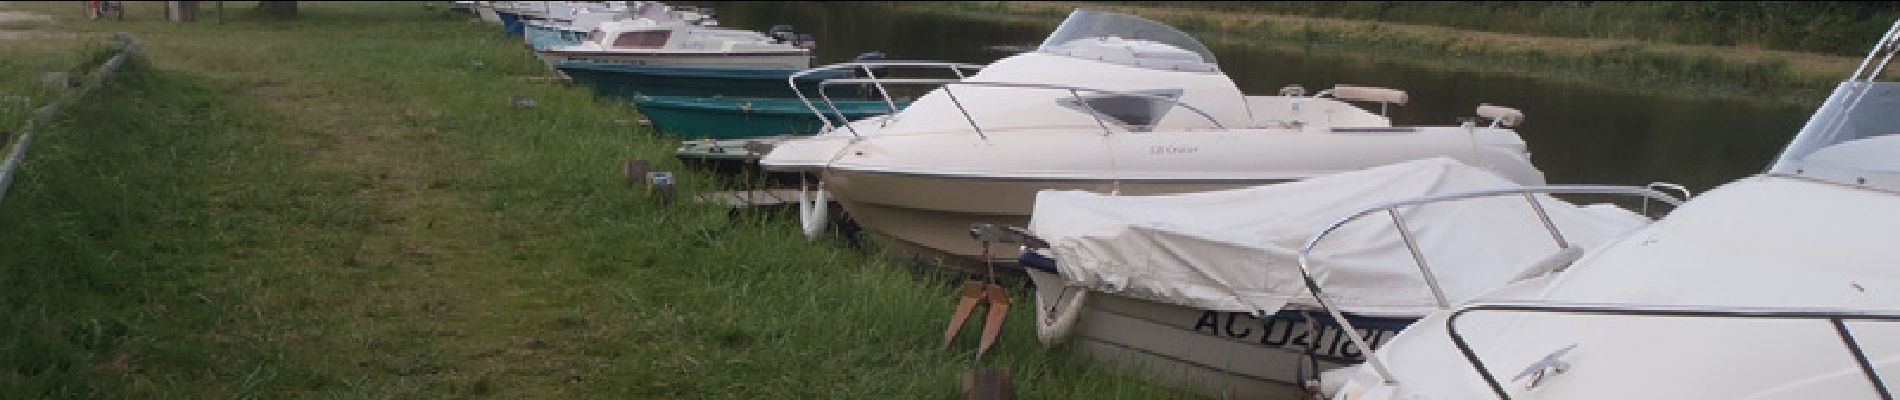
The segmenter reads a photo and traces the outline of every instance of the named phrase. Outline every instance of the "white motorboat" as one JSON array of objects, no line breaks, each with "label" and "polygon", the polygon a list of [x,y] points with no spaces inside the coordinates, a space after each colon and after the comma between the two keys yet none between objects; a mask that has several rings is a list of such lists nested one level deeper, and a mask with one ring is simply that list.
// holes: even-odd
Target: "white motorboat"
[{"label": "white motorboat", "polygon": [[[1285,182],[1411,160],[1444,156],[1487,169],[1517,184],[1542,184],[1542,173],[1532,167],[1524,141],[1510,129],[1523,115],[1504,107],[1478,107],[1492,122],[1447,126],[1393,126],[1385,115],[1347,103],[1403,104],[1408,96],[1399,90],[1342,85],[1311,95],[1294,86],[1272,96],[1245,96],[1223,72],[1205,46],[1184,33],[1155,22],[1123,14],[1077,10],[1038,49],[999,60],[973,75],[951,80],[878,78],[834,79],[827,84],[941,85],[894,114],[847,123],[813,137],[779,143],[760,163],[767,169],[811,173],[823,178],[817,195],[837,200],[863,229],[923,254],[949,254],[960,260],[975,259],[981,250],[961,233],[973,223],[1025,225],[1037,191],[1052,189],[1084,190],[1101,193],[1158,194],[1203,191]],[[1013,254],[997,254],[999,260],[1014,260]],[[818,101],[812,111],[827,109]]]},{"label": "white motorboat", "polygon": [[529,22],[532,25],[537,23],[550,28],[574,33],[583,38],[598,27],[601,23],[629,19],[646,19],[654,21],[658,24],[674,24],[711,27],[718,26],[718,22],[710,13],[709,9],[688,6],[678,7],[650,1],[630,1],[602,3],[579,2],[558,6],[551,6],[548,17],[543,20]]},{"label": "white motorboat", "polygon": [[660,3],[635,1],[603,3],[585,2],[550,2],[544,6],[547,11],[541,19],[523,20],[523,37],[532,49],[541,50],[556,46],[576,45],[582,43],[590,32],[602,23],[616,20],[644,18],[659,22],[697,25],[717,23],[695,11],[679,11]]},{"label": "white motorboat", "polygon": [[593,61],[676,67],[693,66],[710,66],[735,68],[788,69],[810,68],[812,42],[808,39],[790,38],[737,29],[720,28],[708,17],[695,12],[666,8],[665,15],[649,15],[599,22],[579,44],[549,47],[536,52],[551,65],[564,60]]},{"label": "white motorboat", "polygon": [[1454,311],[1435,312],[1389,342],[1362,366],[1329,375],[1327,381],[1338,386],[1335,399],[1809,399],[1892,398],[1892,384],[1883,380],[1900,369],[1900,278],[1893,265],[1900,256],[1893,227],[1900,226],[1900,83],[1877,81],[1900,45],[1900,22],[1896,22],[1852,76],[1836,88],[1766,172],[1712,189],[1656,223],[1585,254],[1573,267],[1557,275],[1506,286]]},{"label": "white motorboat", "polygon": [[[1046,345],[1075,342],[1076,348],[1099,359],[1139,367],[1146,377],[1226,398],[1298,398],[1321,371],[1360,362],[1362,355],[1308,294],[1301,267],[1308,233],[1329,228],[1334,238],[1317,247],[1314,269],[1361,338],[1375,348],[1418,318],[1509,283],[1561,268],[1584,248],[1599,244],[1648,223],[1647,217],[1607,205],[1577,207],[1541,192],[1594,193],[1649,196],[1661,203],[1680,200],[1646,188],[1579,186],[1524,188],[1488,172],[1445,158],[1433,158],[1273,185],[1221,191],[1157,196],[1117,196],[1078,191],[1043,191],[1038,196],[1027,242],[1036,250],[1022,254],[1023,265],[1034,282],[1037,331]],[[1370,200],[1395,200],[1375,207],[1357,206]],[[1418,273],[1422,268],[1436,272],[1429,281]]]}]

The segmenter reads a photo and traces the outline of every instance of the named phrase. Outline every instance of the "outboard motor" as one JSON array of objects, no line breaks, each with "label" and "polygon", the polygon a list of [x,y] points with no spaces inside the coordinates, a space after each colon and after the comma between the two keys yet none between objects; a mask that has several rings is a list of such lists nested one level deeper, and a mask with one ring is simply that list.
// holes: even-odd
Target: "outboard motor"
[{"label": "outboard motor", "polygon": [[[883,61],[888,59],[887,54],[880,52],[873,51],[860,54],[853,59],[852,62],[870,62]],[[885,76],[884,72],[885,68],[881,67],[870,68],[871,73],[879,77]],[[857,73],[860,77],[864,77],[864,73],[861,68]]]},{"label": "outboard motor", "polygon": [[[883,55],[883,51],[867,51],[861,55],[857,55],[857,59],[851,59],[851,63],[876,63],[876,61],[885,61],[892,58],[887,55]],[[883,76],[883,66],[878,66],[878,68],[870,68],[870,74],[876,74],[876,76]],[[858,70],[859,78],[868,78],[868,76],[863,76],[865,70]]]},{"label": "outboard motor", "polygon": [[782,25],[775,25],[768,30],[768,36],[772,38],[779,43],[789,43],[796,38],[793,27],[789,25],[780,24]]},{"label": "outboard motor", "polygon": [[[871,77],[886,77],[886,67],[873,67],[867,68],[854,69],[856,76],[860,78]],[[880,52],[873,51],[860,54],[851,61],[856,62],[870,62],[883,61],[888,59],[887,54]],[[857,92],[851,94],[863,98],[872,98],[873,92],[870,86],[856,86]]]}]

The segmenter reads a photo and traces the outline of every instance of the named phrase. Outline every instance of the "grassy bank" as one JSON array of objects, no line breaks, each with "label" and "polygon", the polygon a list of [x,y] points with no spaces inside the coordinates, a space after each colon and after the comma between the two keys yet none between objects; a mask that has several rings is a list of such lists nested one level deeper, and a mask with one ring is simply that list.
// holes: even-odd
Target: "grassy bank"
[{"label": "grassy bank", "polygon": [[[1340,55],[1382,62],[1397,62],[1429,68],[1500,73],[1616,87],[1638,92],[1677,96],[1737,98],[1801,105],[1818,101],[1860,61],[1857,57],[1737,47],[1673,44],[1624,39],[1546,37],[1399,23],[1290,15],[1255,11],[1203,8],[1190,5],[1152,6],[1082,2],[902,2],[889,5],[902,10],[939,13],[1053,26],[1074,8],[1085,7],[1131,13],[1165,22],[1215,44],[1258,46],[1289,52]],[[1870,43],[1873,37],[1851,39],[1858,43]]]},{"label": "grassy bank", "polygon": [[[305,3],[297,21],[251,20],[234,1],[224,25],[160,23],[156,4],[132,3],[127,22],[83,22],[69,4],[11,3],[65,20],[39,29],[71,33],[130,31],[145,41],[144,56],[44,133],[0,212],[0,390],[20,397],[666,398],[954,398],[954,375],[972,366],[973,334],[944,350],[936,343],[955,300],[950,286],[829,242],[807,243],[791,219],[690,204],[665,205],[621,184],[620,161],[638,157],[682,173],[683,191],[711,190],[728,185],[671,161],[672,143],[638,127],[626,106],[595,100],[584,88],[526,83],[510,77],[542,74],[542,66],[496,27],[424,10],[415,3]],[[990,364],[1012,367],[1022,398],[1136,398],[1181,397],[1035,344],[1028,307],[1018,307]],[[511,95],[536,99],[536,108],[512,106]]]},{"label": "grassy bank", "polygon": [[45,25],[41,23],[14,23],[0,26],[0,53],[7,57],[0,57],[0,131],[11,131],[20,127],[32,110],[62,95],[64,90],[47,84],[48,74],[62,74],[75,84],[112,53],[100,35],[61,33],[45,33],[31,28]]},{"label": "grassy bank", "polygon": [[1435,2],[1357,1],[1349,2],[1260,2],[1204,1],[1180,2],[1131,1],[1114,3],[1229,12],[1260,13],[1389,22],[1536,36],[1635,40],[1658,43],[1744,47],[1849,56],[1865,55],[1868,39],[1880,36],[1900,14],[1900,3],[1844,1],[1767,1],[1739,2],[1695,1],[1661,2],[1489,1]]}]

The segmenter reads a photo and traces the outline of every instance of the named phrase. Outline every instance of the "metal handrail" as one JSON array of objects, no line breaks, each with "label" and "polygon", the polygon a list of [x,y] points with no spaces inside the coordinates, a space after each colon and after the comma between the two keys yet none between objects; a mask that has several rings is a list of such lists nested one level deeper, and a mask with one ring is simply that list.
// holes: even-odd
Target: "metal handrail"
[{"label": "metal handrail", "polygon": [[[1644,188],[1661,191],[1672,191],[1678,196],[1673,196],[1680,199],[1687,199],[1693,197],[1693,192],[1685,186],[1678,184],[1667,182],[1653,182],[1644,186]],[[1649,198],[1645,197],[1641,204],[1640,214],[1649,216]]]},{"label": "metal handrail", "polygon": [[1310,253],[1324,237],[1344,225],[1367,215],[1383,211],[1391,217],[1440,308],[1449,308],[1450,304],[1437,282],[1435,275],[1426,263],[1416,243],[1410,236],[1398,211],[1402,207],[1452,201],[1513,195],[1521,195],[1527,200],[1560,249],[1567,249],[1572,246],[1563,236],[1535,196],[1537,194],[1604,194],[1638,196],[1680,206],[1683,200],[1650,188],[1606,185],[1549,185],[1494,189],[1438,194],[1373,204],[1347,214],[1320,230],[1307,240],[1300,250],[1298,258],[1300,271],[1305,284],[1320,307],[1326,309],[1355,346],[1364,354],[1368,362],[1384,382],[1394,382],[1391,375],[1369,345],[1360,337],[1340,310],[1327,304],[1322,290],[1314,277],[1310,263]]},{"label": "metal handrail", "polygon": [[[790,75],[787,81],[793,92],[809,110],[816,115],[827,131],[835,128],[829,117],[819,110],[807,95],[799,89],[797,82],[799,78],[823,71],[846,69],[862,69],[870,79],[876,79],[876,75],[870,71],[874,68],[903,67],[939,67],[946,68],[960,78],[965,77],[964,70],[981,70],[984,65],[934,61],[866,61],[831,64],[808,69]],[[850,124],[843,114],[820,88],[819,93],[829,107],[842,121],[847,121],[844,125],[853,136],[860,136]],[[879,91],[894,113],[897,109],[894,102],[882,86],[878,85]]]},{"label": "metal handrail", "polygon": [[1740,307],[1712,307],[1617,304],[1553,303],[1547,302],[1522,302],[1518,303],[1482,303],[1461,307],[1446,319],[1447,333],[1461,353],[1500,399],[1510,400],[1510,395],[1484,365],[1463,336],[1457,330],[1456,321],[1466,313],[1488,311],[1604,315],[1648,317],[1799,320],[1828,320],[1844,346],[1857,363],[1865,377],[1882,399],[1893,399],[1892,393],[1878,374],[1852,333],[1845,324],[1845,320],[1900,322],[1900,312],[1843,309],[1777,307],[1744,308]]},{"label": "metal handrail", "polygon": [[[1131,97],[1136,97],[1167,102],[1193,112],[1207,120],[1219,129],[1227,129],[1221,122],[1205,111],[1177,99],[1165,96],[1085,87],[1070,85],[1011,82],[979,81],[971,81],[944,79],[899,78],[883,79],[839,78],[826,80],[820,83],[820,95],[824,95],[822,87],[837,84],[894,84],[943,85],[946,94],[978,135],[987,140],[987,137],[968,111],[955,96],[949,86],[968,86],[1060,90],[1068,91],[1104,131],[1104,134],[1112,134],[1099,112],[1097,112],[1080,97],[1079,92],[1085,92]],[[830,100],[826,95],[825,99],[829,104]]]}]

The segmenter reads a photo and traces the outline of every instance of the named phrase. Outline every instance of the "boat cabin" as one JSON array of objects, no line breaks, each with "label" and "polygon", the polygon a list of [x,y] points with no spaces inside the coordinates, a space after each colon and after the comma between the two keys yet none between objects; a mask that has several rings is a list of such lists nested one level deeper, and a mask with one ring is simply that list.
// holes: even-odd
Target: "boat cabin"
[{"label": "boat cabin", "polygon": [[607,51],[673,50],[695,52],[796,52],[804,49],[799,43],[749,31],[692,25],[675,21],[662,22],[646,19],[634,19],[604,22],[590,32],[582,46],[588,50]]}]

